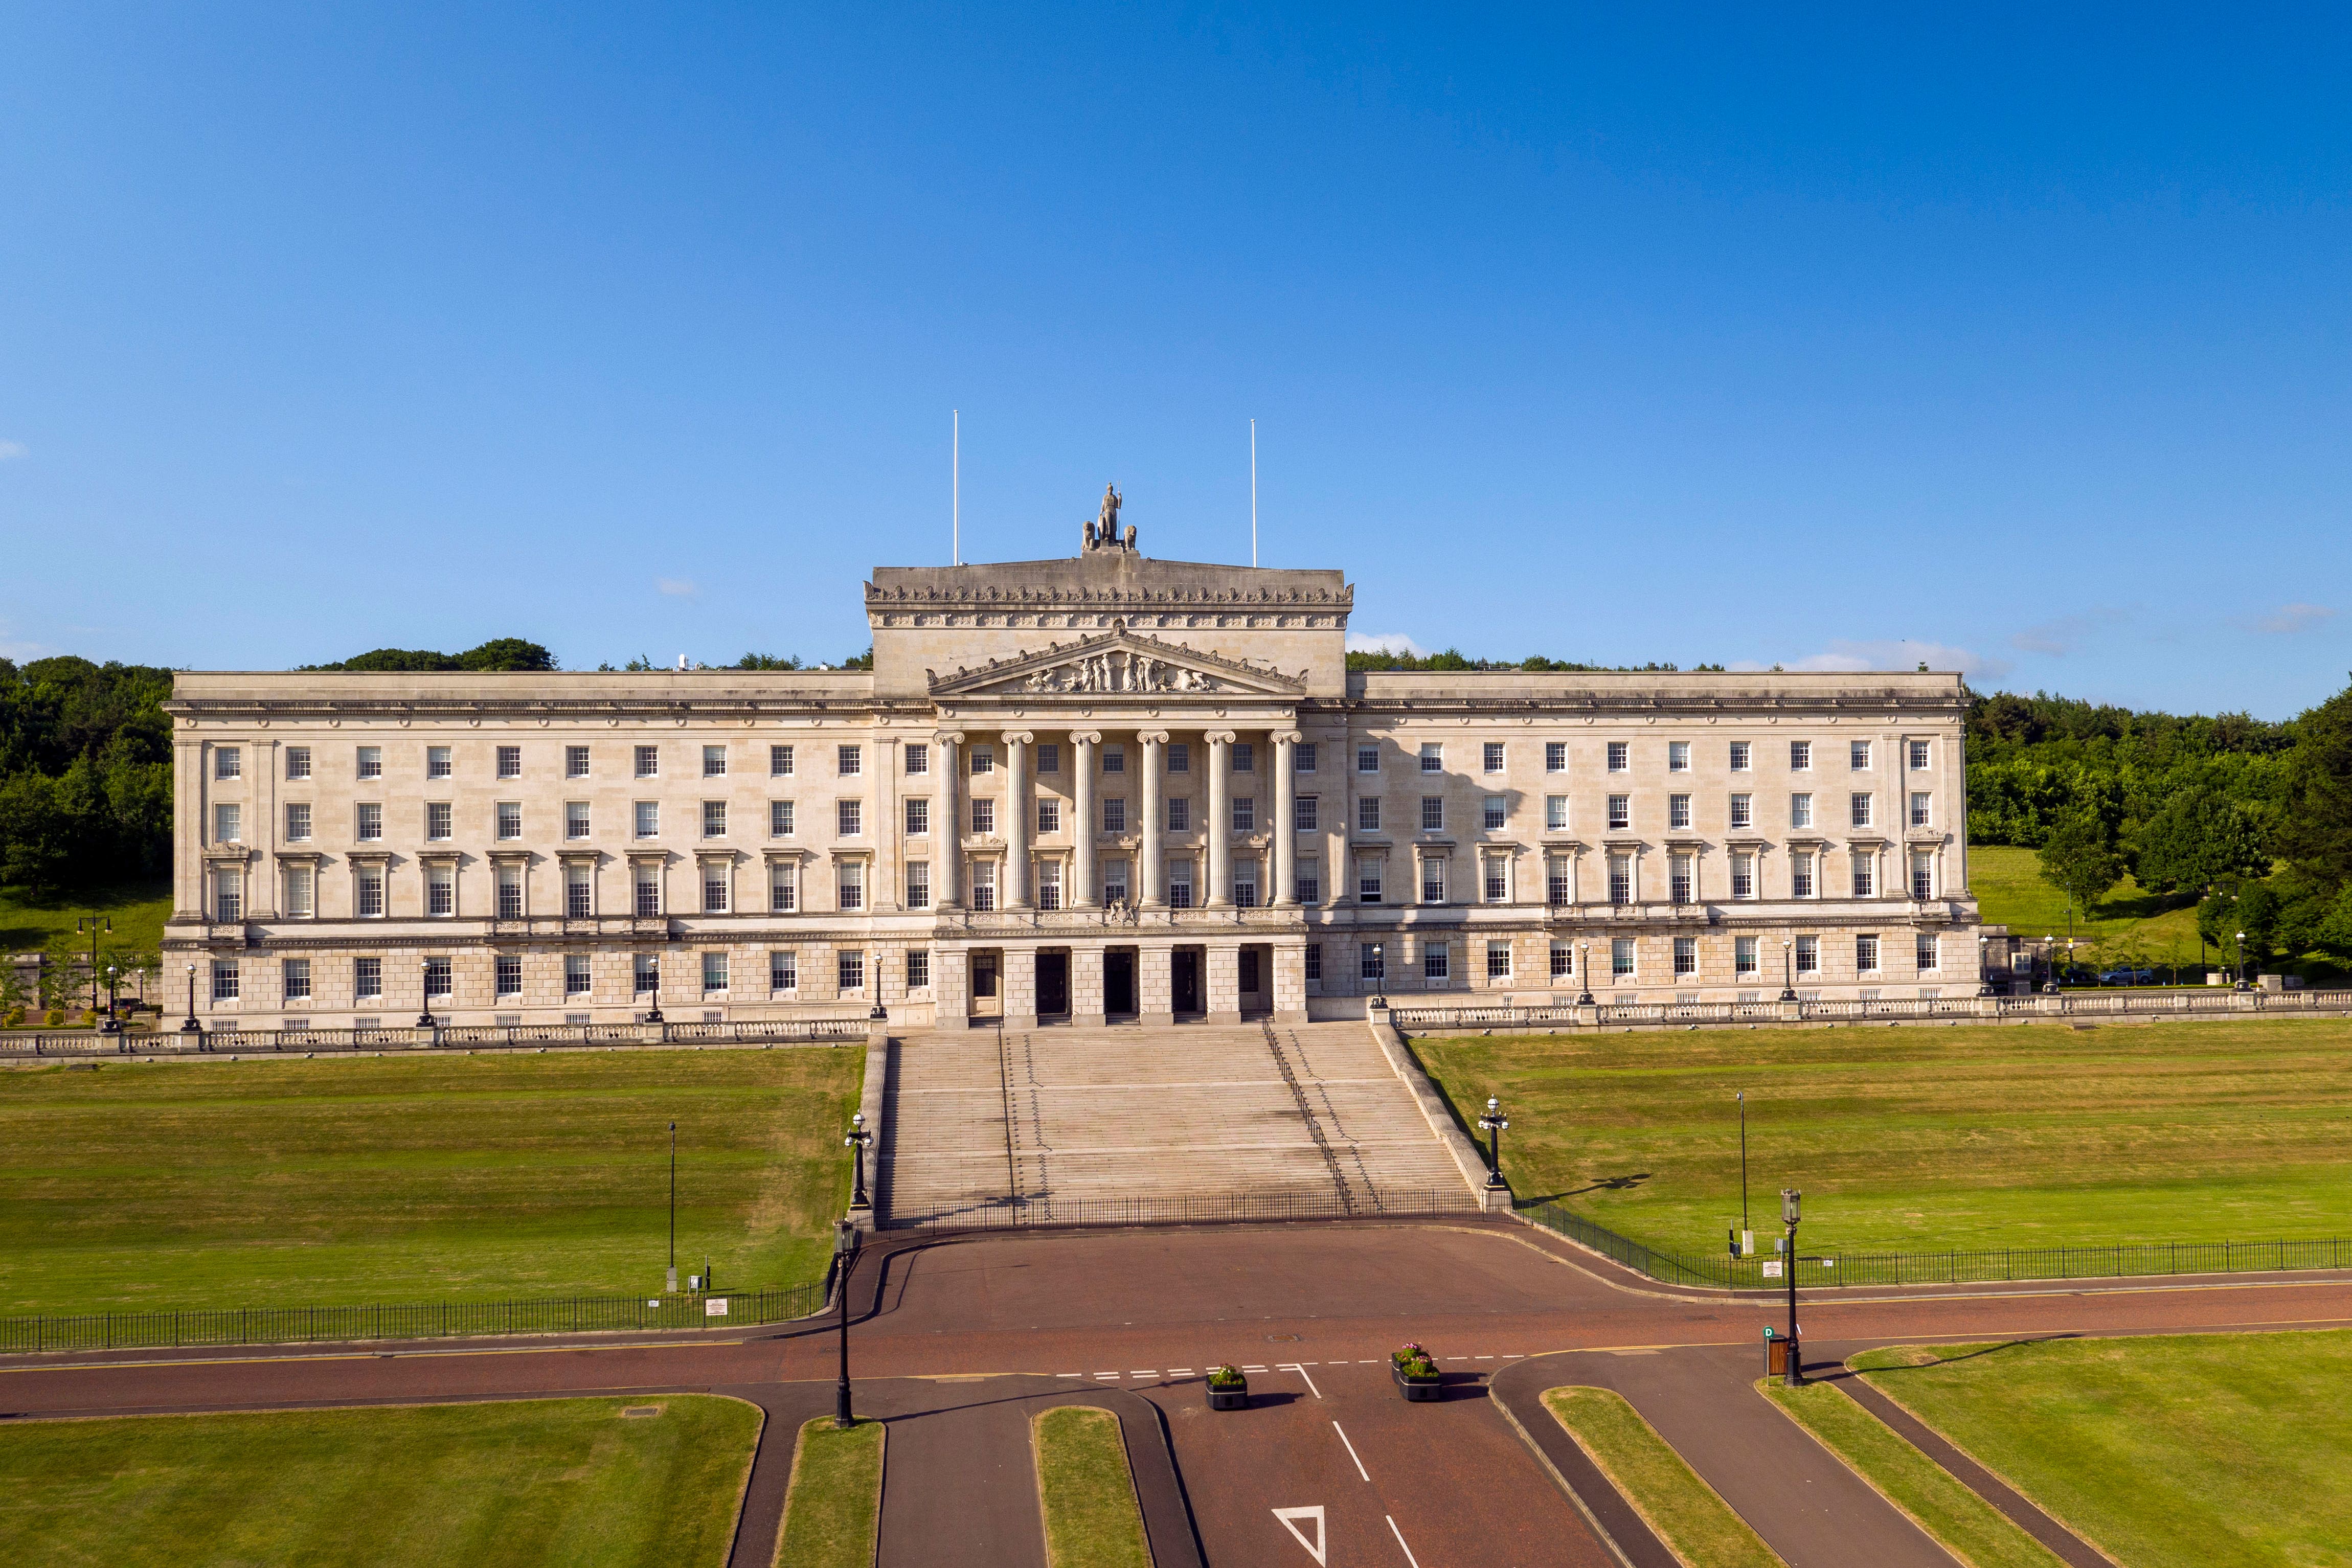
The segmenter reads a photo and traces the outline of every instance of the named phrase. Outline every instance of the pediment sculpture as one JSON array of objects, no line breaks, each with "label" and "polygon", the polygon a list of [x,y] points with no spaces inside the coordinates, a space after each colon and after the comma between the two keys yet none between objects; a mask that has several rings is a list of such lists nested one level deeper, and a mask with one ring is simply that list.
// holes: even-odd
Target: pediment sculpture
[{"label": "pediment sculpture", "polygon": [[1296,676],[1270,668],[1122,631],[990,664],[981,669],[961,668],[944,677],[927,670],[933,692],[1009,696],[1027,695],[1293,695],[1305,688],[1304,672]]}]

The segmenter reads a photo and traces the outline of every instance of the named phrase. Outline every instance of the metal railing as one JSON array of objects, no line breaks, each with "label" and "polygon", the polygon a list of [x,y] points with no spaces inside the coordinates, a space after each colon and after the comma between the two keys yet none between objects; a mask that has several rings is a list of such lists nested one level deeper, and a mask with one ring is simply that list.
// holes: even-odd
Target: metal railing
[{"label": "metal railing", "polygon": [[2250,1015],[2331,1015],[2352,1012],[2352,989],[2280,991],[2077,991],[2051,996],[1682,1002],[1545,1002],[1533,1005],[1395,1006],[1388,1016],[1398,1028],[1419,1034],[1451,1029],[1601,1026],[1615,1024],[1734,1023],[1874,1019],[1972,1019],[1989,1021],[2021,1019],[2125,1016]]},{"label": "metal railing", "polygon": [[403,1051],[536,1049],[718,1043],[742,1044],[863,1041],[867,1036],[869,1022],[862,1017],[767,1021],[486,1025],[356,1029],[152,1030],[0,1031],[0,1060],[25,1057],[86,1057],[270,1053],[342,1053]]},{"label": "metal railing", "polygon": [[[1857,1252],[1800,1255],[1794,1274],[1799,1288],[2040,1281],[2249,1272],[2284,1272],[2352,1268],[2352,1238],[2297,1240],[2131,1243],[2095,1246],[1964,1249],[1941,1252]],[[1687,1254],[1649,1247],[1548,1201],[1519,1207],[1519,1216],[1664,1283],[1748,1290],[1785,1288],[1786,1277],[1766,1278],[1763,1267],[1781,1261],[1774,1255]]]},{"label": "metal railing", "polygon": [[1479,1199],[1465,1188],[1336,1192],[1261,1193],[1132,1198],[1056,1198],[1048,1197],[996,1198],[915,1215],[891,1215],[884,1228],[895,1229],[999,1229],[1023,1228],[1150,1225],[1344,1218],[1408,1218],[1480,1213]]},{"label": "metal railing", "polygon": [[632,1332],[775,1323],[810,1316],[829,1300],[828,1284],[813,1282],[735,1291],[662,1296],[578,1296],[499,1301],[322,1306],[277,1305],[261,1307],[108,1312],[0,1319],[0,1355],[51,1352]]}]

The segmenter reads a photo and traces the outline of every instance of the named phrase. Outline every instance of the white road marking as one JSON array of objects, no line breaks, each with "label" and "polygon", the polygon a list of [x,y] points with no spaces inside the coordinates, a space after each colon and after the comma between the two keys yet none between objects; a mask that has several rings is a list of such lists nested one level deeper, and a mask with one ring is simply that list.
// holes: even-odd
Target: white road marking
[{"label": "white road marking", "polygon": [[1418,1563],[1391,1517],[1384,1515],[1411,1568],[1418,1568]]},{"label": "white road marking", "polygon": [[[1325,1531],[1325,1508],[1321,1505],[1271,1510],[1276,1518],[1309,1553],[1319,1566],[1327,1563],[1327,1551]],[[1311,1543],[1298,1526],[1299,1520],[1311,1520],[1315,1527],[1315,1537]]]},{"label": "white road marking", "polygon": [[1240,1369],[1245,1373],[1255,1372],[1263,1373],[1269,1369],[1264,1365],[1255,1364],[1248,1364]]},{"label": "white road marking", "polygon": [[1310,1375],[1306,1372],[1304,1364],[1285,1364],[1276,1367],[1276,1370],[1297,1370],[1316,1397],[1320,1400],[1319,1389],[1316,1385]]},{"label": "white road marking", "polygon": [[1192,1369],[1187,1368],[1170,1368],[1167,1375],[1173,1376],[1192,1376]]},{"label": "white road marking", "polygon": [[1470,1358],[1482,1360],[1496,1359],[1494,1355],[1480,1355]]},{"label": "white road marking", "polygon": [[1077,1372],[1055,1374],[1059,1378],[1082,1378],[1087,1375]]},{"label": "white road marking", "polygon": [[1140,1376],[1151,1376],[1155,1377],[1160,1375],[1156,1369],[1140,1369],[1129,1372],[1129,1375]]},{"label": "white road marking", "polygon": [[1369,1484],[1369,1474],[1347,1437],[1335,1419],[1332,1424],[1364,1481]]}]

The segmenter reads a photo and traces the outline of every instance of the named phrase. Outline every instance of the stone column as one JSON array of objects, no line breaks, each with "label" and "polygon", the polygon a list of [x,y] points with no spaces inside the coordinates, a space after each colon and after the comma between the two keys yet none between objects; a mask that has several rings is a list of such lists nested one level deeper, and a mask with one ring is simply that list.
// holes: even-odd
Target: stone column
[{"label": "stone column", "polygon": [[935,907],[945,909],[962,906],[961,852],[962,826],[961,788],[962,732],[942,731],[933,737],[939,751],[940,782],[930,830],[933,848]]},{"label": "stone column", "polygon": [[[1164,748],[1169,737],[1166,730],[1139,731],[1138,737],[1141,751],[1140,848],[1138,902],[1143,907],[1161,907],[1165,905],[1162,777]],[[1167,984],[1164,975],[1161,980],[1163,990]]]},{"label": "stone column", "polygon": [[1065,889],[1066,906],[1076,908],[1095,907],[1100,904],[1096,883],[1097,814],[1096,752],[1101,739],[1100,731],[1073,731],[1069,737],[1074,753],[1075,781],[1073,810],[1076,820],[1071,825],[1074,857],[1072,870],[1076,887]]},{"label": "stone column", "polygon": [[1230,907],[1231,857],[1230,748],[1236,734],[1229,729],[1206,732],[1203,737],[1208,746],[1209,788],[1204,837],[1208,886],[1202,904],[1214,908]]},{"label": "stone column", "polygon": [[1003,831],[1006,842],[1006,868],[1002,900],[1004,909],[1027,909],[1033,905],[1031,844],[1034,822],[1028,788],[1029,747],[1034,737],[1030,731],[1007,731],[1002,737],[1007,749],[1007,775]]},{"label": "stone column", "polygon": [[1287,908],[1296,904],[1296,782],[1294,771],[1294,747],[1302,738],[1300,731],[1276,731],[1270,737],[1273,767],[1275,770],[1272,834],[1273,860],[1270,873],[1274,881],[1269,903]]}]

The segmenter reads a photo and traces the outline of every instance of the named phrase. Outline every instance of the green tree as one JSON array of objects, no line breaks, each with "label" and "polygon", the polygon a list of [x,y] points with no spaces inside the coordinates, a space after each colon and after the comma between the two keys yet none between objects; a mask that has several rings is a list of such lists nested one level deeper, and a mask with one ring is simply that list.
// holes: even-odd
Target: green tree
[{"label": "green tree", "polygon": [[2045,882],[2065,892],[2086,915],[2120,880],[2126,869],[2106,824],[2091,812],[2079,810],[2061,821],[2039,852],[2041,875]]},{"label": "green tree", "polygon": [[2297,718],[2298,743],[2289,759],[2278,846],[2286,859],[2331,889],[2352,883],[2352,687]]},{"label": "green tree", "polygon": [[2194,787],[2173,793],[2132,836],[2132,871],[2141,885],[2153,891],[2205,890],[2227,878],[2261,875],[2270,868],[2262,831],[2250,810],[2210,789]]},{"label": "green tree", "polygon": [[69,821],[59,798],[57,781],[37,773],[25,773],[0,783],[0,883],[24,886],[37,894],[50,893],[61,885],[70,859],[71,836]]},{"label": "green tree", "polygon": [[802,660],[797,656],[782,656],[767,653],[747,652],[730,667],[740,670],[776,671],[797,671],[803,667]]}]

